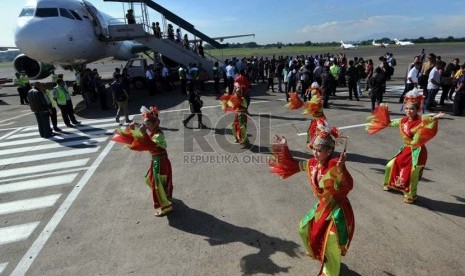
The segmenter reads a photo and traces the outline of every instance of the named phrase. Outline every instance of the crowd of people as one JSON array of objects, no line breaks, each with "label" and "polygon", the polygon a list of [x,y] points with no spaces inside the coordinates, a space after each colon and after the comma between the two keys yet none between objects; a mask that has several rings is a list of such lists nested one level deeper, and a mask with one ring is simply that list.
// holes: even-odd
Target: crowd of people
[{"label": "crowd of people", "polygon": [[[266,85],[266,89],[271,92],[284,92],[289,102],[289,92],[298,92],[303,100],[311,83],[317,82],[323,91],[324,107],[329,108],[329,98],[336,96],[339,87],[348,87],[348,100],[360,100],[365,91],[372,102],[371,109],[372,113],[377,106],[383,102],[383,96],[386,91],[386,82],[390,80],[394,74],[397,63],[392,52],[388,52],[376,61],[357,56],[349,60],[343,52],[337,55],[329,54],[304,56],[254,57],[238,59],[234,57],[225,61],[222,66],[223,80],[225,86],[232,90],[234,81],[240,70],[244,70],[251,84],[261,82]],[[414,61],[406,69],[404,79],[405,84],[404,95],[414,87],[421,88],[425,97],[425,110],[433,111],[436,105],[445,107],[445,101],[453,102],[452,115],[461,115],[465,107],[464,90],[462,77],[465,64],[461,66],[458,57],[447,63],[433,53],[426,56],[424,50],[419,55],[414,57]],[[436,96],[439,90],[443,90],[440,99],[437,103]],[[403,95],[398,101],[403,102]]]},{"label": "crowd of people", "polygon": [[[415,202],[421,177],[427,161],[426,143],[434,137],[438,130],[438,120],[444,113],[421,115],[424,110],[432,112],[447,101],[453,101],[453,115],[460,115],[464,108],[465,92],[465,64],[460,65],[460,60],[456,57],[448,64],[434,54],[415,56],[406,69],[404,93],[399,98],[406,116],[396,120],[391,120],[387,106],[383,101],[387,82],[393,75],[396,62],[391,52],[379,57],[377,67],[370,58],[367,62],[359,56],[348,60],[344,54],[301,57],[286,57],[227,59],[221,67],[217,62],[211,70],[214,81],[214,89],[220,100],[225,112],[235,112],[235,118],[231,125],[234,141],[244,148],[248,148],[247,121],[252,83],[266,82],[268,92],[284,92],[290,110],[304,108],[304,114],[310,115],[306,144],[312,150],[314,157],[305,161],[296,161],[292,156],[284,136],[276,135],[272,147],[271,171],[285,179],[301,171],[305,171],[318,202],[299,222],[299,234],[309,256],[321,262],[321,275],[340,275],[341,257],[346,254],[353,236],[355,227],[355,216],[347,196],[354,186],[353,179],[346,166],[346,146],[337,157],[334,152],[338,141],[348,139],[329,123],[323,109],[330,107],[328,99],[337,95],[338,89],[346,86],[349,92],[347,100],[360,100],[365,91],[371,99],[371,114],[367,128],[368,134],[374,134],[388,127],[398,127],[404,143],[399,152],[387,162],[382,190],[395,190],[403,193],[403,201],[410,204]],[[113,101],[118,109],[115,120],[120,123],[120,116],[124,116],[127,127],[117,129],[113,140],[127,145],[131,150],[148,151],[152,158],[145,182],[151,189],[156,216],[166,215],[173,210],[172,195],[173,189],[171,164],[166,151],[167,145],[158,117],[158,109],[154,106],[140,109],[145,121],[141,124],[133,123],[128,116],[128,102],[130,95],[130,75],[116,67],[110,87]],[[56,107],[60,108],[64,122],[69,128],[81,123],[75,118],[69,90],[61,75],[52,78],[54,83],[50,86],[37,81],[28,91],[26,97],[21,94],[30,83],[27,79],[18,74],[16,82],[22,103],[28,102],[36,117],[40,135],[45,138],[53,136],[53,131],[58,131]],[[199,128],[207,128],[202,121],[202,107],[201,92],[205,89],[201,72],[206,70],[190,63],[187,67],[181,65],[178,72],[182,95],[187,95],[191,114],[181,122],[186,127],[190,120],[197,114]],[[85,69],[80,76],[79,88],[87,108],[92,108],[92,103],[99,99],[102,109],[106,109],[106,98],[99,96],[99,87],[106,92],[106,87],[96,70]],[[149,93],[156,93],[158,84],[165,90],[172,90],[174,85],[169,79],[166,66],[160,64],[155,71],[153,64],[146,71]],[[219,81],[222,71],[225,93],[220,95]],[[435,101],[440,88],[442,92],[439,102]]]},{"label": "crowd of people", "polygon": [[175,42],[183,47],[188,50],[190,50],[196,53],[205,59],[205,54],[202,40],[196,40],[190,41],[187,34],[182,35],[181,28],[177,28],[175,32],[172,24],[168,24],[166,30],[166,35],[163,35],[163,31],[161,29],[159,22],[152,22],[151,28],[153,35],[157,38],[166,38],[170,40]]}]

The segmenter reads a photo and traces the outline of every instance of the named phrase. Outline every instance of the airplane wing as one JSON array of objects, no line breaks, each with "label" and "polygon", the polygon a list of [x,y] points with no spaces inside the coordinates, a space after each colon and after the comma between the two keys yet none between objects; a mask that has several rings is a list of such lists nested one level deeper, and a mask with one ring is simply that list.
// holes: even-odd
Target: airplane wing
[{"label": "airplane wing", "polygon": [[219,40],[221,42],[225,39],[236,38],[240,37],[244,37],[253,36],[255,39],[255,34],[244,34],[242,35],[236,35],[228,36],[216,37],[212,38],[215,40]]},{"label": "airplane wing", "polygon": [[[234,35],[228,36],[214,37],[211,39],[218,40],[221,42],[223,42],[224,39],[236,38],[240,37],[244,37],[251,36],[255,37],[255,34],[244,34],[240,35]],[[200,39],[197,39],[193,40],[189,40],[189,42],[196,42],[200,41]]]},{"label": "airplane wing", "polygon": [[14,46],[0,46],[0,51],[11,51],[18,50],[19,52],[19,48],[18,48]]}]

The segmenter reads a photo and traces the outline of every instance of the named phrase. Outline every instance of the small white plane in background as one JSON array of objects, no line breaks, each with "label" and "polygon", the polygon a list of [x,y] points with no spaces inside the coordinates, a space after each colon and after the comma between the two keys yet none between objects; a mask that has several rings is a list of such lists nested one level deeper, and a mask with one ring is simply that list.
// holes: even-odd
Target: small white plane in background
[{"label": "small white plane in background", "polygon": [[346,44],[342,41],[340,41],[341,45],[340,47],[344,49],[352,49],[357,47],[356,45],[348,43]]},{"label": "small white plane in background", "polygon": [[410,41],[399,41],[398,39],[394,39],[394,40],[396,44],[396,45],[403,46],[407,46],[414,45],[414,43]]},{"label": "small white plane in background", "polygon": [[389,44],[387,43],[376,43],[374,39],[372,42],[372,44],[373,46],[385,48],[388,47]]}]

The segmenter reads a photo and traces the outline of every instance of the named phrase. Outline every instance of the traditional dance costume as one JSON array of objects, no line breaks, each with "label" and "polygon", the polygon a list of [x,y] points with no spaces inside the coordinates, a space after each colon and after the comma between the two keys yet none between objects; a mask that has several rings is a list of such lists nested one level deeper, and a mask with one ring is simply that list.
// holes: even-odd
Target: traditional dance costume
[{"label": "traditional dance costume", "polygon": [[158,127],[159,123],[157,109],[152,107],[150,111],[146,108],[142,107],[141,111],[144,117],[150,119],[154,125],[153,131],[149,134],[144,130],[138,129],[134,129],[134,125],[130,125],[123,130],[119,128],[115,131],[115,134],[112,140],[127,145],[128,149],[139,151],[149,151],[152,157],[149,169],[146,175],[145,180],[146,184],[151,188],[153,200],[153,205],[156,210],[156,215],[159,216],[166,214],[172,211],[172,195],[173,189],[171,164],[166,151],[167,144],[163,133]]},{"label": "traditional dance costume", "polygon": [[222,107],[225,112],[235,112],[235,118],[232,124],[232,130],[234,137],[235,142],[240,143],[244,149],[249,143],[247,135],[247,102],[245,98],[242,94],[242,89],[240,88],[238,83],[235,83],[234,93],[230,95],[226,94],[220,97]]},{"label": "traditional dance costume", "polygon": [[[391,121],[389,115],[387,106],[383,104],[378,106],[373,115],[369,118],[370,122],[367,128],[368,134],[373,134],[387,127],[398,127],[405,144],[401,148],[399,152],[387,163],[386,168],[383,189],[386,190],[392,189],[402,191],[404,195],[404,202],[409,203],[413,203],[417,196],[417,187],[427,160],[427,152],[425,144],[436,135],[438,128],[438,124],[437,120],[431,116],[422,116],[418,115],[414,118],[410,118],[406,116],[398,120]],[[406,104],[416,102],[419,107],[424,96],[419,96],[413,97],[408,93],[404,99]]]},{"label": "traditional dance costume", "polygon": [[306,142],[309,143],[315,138],[316,127],[319,120],[322,124],[326,119],[323,109],[323,97],[318,85],[315,81],[311,86],[306,92],[306,94],[309,100],[303,103],[300,99],[296,92],[292,93],[289,93],[290,98],[289,102],[285,106],[291,110],[298,109],[304,106],[304,114],[312,116],[307,132],[307,138]]},{"label": "traditional dance costume", "polygon": [[[338,166],[339,158],[330,156],[325,160],[321,162],[314,157],[306,161],[297,162],[291,155],[288,146],[285,144],[272,145],[273,157],[270,165],[272,168],[271,172],[278,174],[284,179],[298,172],[303,171],[307,172],[308,178],[314,194],[318,201],[314,206],[301,220],[299,224],[299,234],[306,249],[310,257],[321,262],[321,267],[319,275],[326,275],[330,276],[339,275],[341,260],[341,255],[344,256],[348,249],[353,236],[355,223],[353,211],[347,196],[353,185],[353,180],[351,176],[344,165],[341,170]],[[317,137],[312,143],[312,145],[325,143],[325,140],[332,140],[328,132],[321,132],[317,131]]]}]

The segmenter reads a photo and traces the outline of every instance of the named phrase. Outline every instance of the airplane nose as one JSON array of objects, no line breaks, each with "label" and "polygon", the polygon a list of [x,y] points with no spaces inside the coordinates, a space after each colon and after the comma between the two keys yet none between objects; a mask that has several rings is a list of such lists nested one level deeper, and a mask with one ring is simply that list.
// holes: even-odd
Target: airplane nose
[{"label": "airplane nose", "polygon": [[59,35],[55,27],[47,22],[44,22],[44,20],[38,21],[37,18],[19,18],[17,24],[15,31],[15,43],[18,48],[25,54],[31,56],[35,56],[39,59],[42,52],[52,51],[53,45],[53,36]]}]

